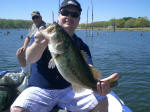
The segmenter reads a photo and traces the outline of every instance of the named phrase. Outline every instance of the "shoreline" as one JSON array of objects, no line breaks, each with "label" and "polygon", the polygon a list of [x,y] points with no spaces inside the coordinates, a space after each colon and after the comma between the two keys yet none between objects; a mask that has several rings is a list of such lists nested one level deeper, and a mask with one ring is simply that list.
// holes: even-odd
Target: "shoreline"
[{"label": "shoreline", "polygon": [[[145,31],[150,32],[150,27],[148,28],[144,27],[146,28],[116,28],[115,31]],[[100,30],[109,31],[114,31],[114,29],[110,28],[104,28],[98,27],[94,27],[93,30]],[[88,28],[86,28],[78,27],[77,30],[92,30],[91,28],[86,29]]]},{"label": "shoreline", "polygon": [[[144,27],[146,28],[116,28],[115,31],[145,31],[150,32],[150,27],[148,28]],[[110,28],[104,28],[98,27],[94,27],[93,30],[97,30],[110,31],[114,31],[114,29]],[[20,30],[21,29],[29,29],[27,28],[0,28],[0,30],[5,30],[16,29]],[[89,29],[81,27],[77,27],[76,31],[77,30],[92,30],[92,28],[87,28]]]}]

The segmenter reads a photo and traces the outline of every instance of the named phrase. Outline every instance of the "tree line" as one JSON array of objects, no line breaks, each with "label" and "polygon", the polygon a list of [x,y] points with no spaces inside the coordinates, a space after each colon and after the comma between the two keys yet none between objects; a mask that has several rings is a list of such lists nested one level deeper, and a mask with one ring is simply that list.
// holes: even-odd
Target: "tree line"
[{"label": "tree line", "polygon": [[9,28],[7,29],[12,28],[17,28],[15,29],[20,28],[28,28],[32,25],[32,21],[28,20],[18,20],[4,19],[0,19],[0,29],[5,29]]},{"label": "tree line", "polygon": [[111,26],[113,27],[120,28],[137,28],[146,27],[150,27],[150,22],[148,18],[146,17],[140,17],[136,18],[130,17],[124,17],[120,19],[111,19],[108,21],[100,21],[87,24],[80,24],[80,27],[84,28],[91,27],[91,26],[96,27],[107,28]]},{"label": "tree line", "polygon": [[[111,26],[119,28],[137,28],[146,27],[150,27],[150,22],[148,18],[146,17],[140,17],[136,18],[130,17],[124,17],[120,19],[111,19],[108,21],[99,21],[87,24],[84,23],[79,25],[81,28],[88,28],[86,27],[90,28],[91,26],[96,27],[107,28]],[[32,25],[32,21],[30,20],[18,20],[4,19],[0,19],[0,29],[13,28],[28,28]]]}]

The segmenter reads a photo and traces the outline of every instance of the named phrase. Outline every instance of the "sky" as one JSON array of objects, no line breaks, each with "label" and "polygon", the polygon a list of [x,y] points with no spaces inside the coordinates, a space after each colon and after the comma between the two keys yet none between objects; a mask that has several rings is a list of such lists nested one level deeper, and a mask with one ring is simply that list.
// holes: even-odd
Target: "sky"
[{"label": "sky", "polygon": [[[94,21],[107,21],[111,19],[117,19],[125,17],[136,17],[134,18],[141,17],[147,17],[150,21],[150,0],[93,0],[93,1]],[[59,0],[0,0],[0,19],[16,19],[27,20],[31,20],[31,13],[32,11],[37,10],[41,13],[43,20],[49,23],[52,23],[53,19],[52,18],[52,11],[54,14],[54,20],[57,21],[58,10],[59,6]],[[87,9],[89,13],[88,22],[91,22],[92,20],[92,11],[91,0],[78,0],[80,3],[83,10],[81,16],[80,24],[81,23],[86,23],[87,19]],[[64,0],[60,0],[61,2]]]}]

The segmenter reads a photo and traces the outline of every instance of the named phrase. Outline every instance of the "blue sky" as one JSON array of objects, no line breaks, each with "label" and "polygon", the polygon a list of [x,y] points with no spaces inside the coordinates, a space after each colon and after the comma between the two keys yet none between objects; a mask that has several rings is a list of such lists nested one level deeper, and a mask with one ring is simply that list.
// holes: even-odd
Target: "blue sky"
[{"label": "blue sky", "polygon": [[[113,18],[117,18],[116,19],[124,17],[136,17],[136,18],[140,16],[141,17],[148,17],[149,20],[150,18],[150,0],[93,0],[94,10],[94,21],[107,21]],[[1,3],[0,10],[0,18],[5,19],[20,19],[29,20],[31,19],[31,15],[30,15],[33,10],[39,10],[43,18],[46,22],[51,23],[52,21],[52,11],[54,11],[55,18],[55,21],[57,21],[57,17],[59,4],[59,0],[2,0],[0,2]],[[81,4],[83,10],[82,12],[81,19],[80,23],[86,23],[87,17],[87,10],[89,6],[89,22],[91,22],[91,0],[78,0]]]}]

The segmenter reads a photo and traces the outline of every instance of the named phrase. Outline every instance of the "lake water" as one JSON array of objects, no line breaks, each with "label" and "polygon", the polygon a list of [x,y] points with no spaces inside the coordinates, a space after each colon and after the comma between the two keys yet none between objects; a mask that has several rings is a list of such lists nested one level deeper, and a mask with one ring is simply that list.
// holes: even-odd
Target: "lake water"
[{"label": "lake water", "polygon": [[[150,32],[124,31],[115,31],[117,32],[109,31],[94,31],[93,33],[94,37],[87,37],[86,31],[84,30],[79,30],[75,32],[78,36],[82,38],[84,42],[86,42],[89,46],[92,56],[94,64],[101,72],[103,76],[104,77],[105,77],[112,74],[113,73],[117,72],[121,75],[121,79],[119,80],[119,84],[117,87],[113,88],[113,91],[123,100],[125,104],[131,108],[134,112],[149,112],[150,110]],[[17,49],[23,45],[24,39],[28,31],[29,30],[21,29],[13,29],[5,30],[7,29],[3,30],[0,30],[0,71],[7,70],[20,70],[19,65],[15,54]],[[24,37],[23,39],[19,39],[22,34]],[[10,34],[5,34],[10,31]]]}]

